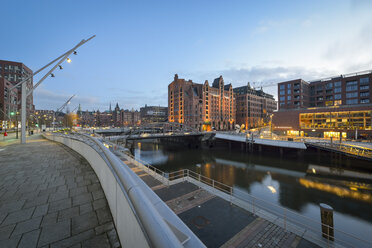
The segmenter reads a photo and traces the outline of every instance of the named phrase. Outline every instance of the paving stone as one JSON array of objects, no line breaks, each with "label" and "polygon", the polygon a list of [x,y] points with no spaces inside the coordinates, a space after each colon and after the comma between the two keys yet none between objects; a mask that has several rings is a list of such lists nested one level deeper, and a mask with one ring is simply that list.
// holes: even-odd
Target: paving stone
[{"label": "paving stone", "polygon": [[13,237],[10,239],[1,240],[0,243],[0,247],[3,248],[12,248],[17,247],[18,244],[21,238],[21,235],[20,235]]},{"label": "paving stone", "polygon": [[97,235],[101,234],[105,232],[107,232],[113,229],[114,229],[114,225],[113,222],[108,222],[110,223],[106,223],[102,225],[98,226],[95,228],[95,232]]},{"label": "paving stone", "polygon": [[95,212],[90,212],[83,215],[77,216],[72,218],[72,234],[74,235],[86,230],[91,229],[97,226],[98,226],[98,222],[97,217]]},{"label": "paving stone", "polygon": [[37,206],[33,214],[33,217],[36,217],[46,215],[48,210],[49,204],[45,204],[43,205]]},{"label": "paving stone", "polygon": [[43,217],[41,225],[42,226],[53,224],[57,222],[57,220],[58,212],[53,212],[53,213],[45,215]]},{"label": "paving stone", "polygon": [[94,231],[91,229],[86,231],[85,231],[66,239],[51,244],[51,248],[67,247],[71,247],[75,245],[77,245],[77,247],[81,247],[81,245],[80,243],[86,240],[93,238],[95,235]]},{"label": "paving stone", "polygon": [[19,222],[29,219],[32,215],[34,211],[35,207],[33,207],[31,208],[23,209],[19,211],[14,212],[8,215],[3,222],[2,225],[3,226]]},{"label": "paving stone", "polygon": [[[110,243],[114,244],[118,238],[112,221],[112,217],[107,207],[107,203],[98,179],[88,162],[78,154],[61,144],[40,139],[23,145],[13,145],[6,148],[12,155],[8,160],[1,160],[0,173],[0,247],[66,247],[81,247],[83,243],[92,247],[99,246],[105,246]],[[93,210],[93,202],[95,208],[97,212]],[[72,206],[73,202],[77,206]],[[99,234],[95,234],[97,229]]]},{"label": "paving stone", "polygon": [[20,210],[23,206],[25,204],[26,200],[18,200],[20,201],[8,202],[7,202],[0,207],[0,213],[9,213]]},{"label": "paving stone", "polygon": [[89,193],[83,193],[85,194],[81,194],[77,196],[72,197],[73,206],[81,205],[85,203],[90,202],[93,200],[92,195]]},{"label": "paving stone", "polygon": [[39,229],[23,234],[20,242],[18,246],[18,248],[23,248],[36,247],[37,245],[38,240],[40,232],[40,229]]},{"label": "paving stone", "polygon": [[81,186],[83,187],[79,187],[72,189],[70,189],[70,195],[71,197],[79,195],[84,193],[88,193],[88,191],[87,186]]},{"label": "paving stone", "polygon": [[71,206],[71,198],[67,198],[57,201],[51,202],[49,206],[48,213],[53,213],[51,212],[59,211],[68,208],[72,207]]},{"label": "paving stone", "polygon": [[17,225],[13,224],[12,225],[4,226],[5,227],[0,227],[0,240],[7,239],[9,238],[11,233],[13,232],[14,228]]},{"label": "paving stone", "polygon": [[38,246],[41,246],[52,243],[56,241],[62,240],[70,236],[70,220],[66,220],[66,221],[59,222],[54,224],[47,225],[43,227],[41,232],[40,237],[38,244]]},{"label": "paving stone", "polygon": [[48,199],[49,196],[47,195],[42,195],[44,196],[40,196],[35,198],[31,200],[27,200],[24,206],[24,208],[26,208],[42,205],[46,203],[47,203]]},{"label": "paving stone", "polygon": [[65,191],[58,191],[55,193],[50,195],[48,202],[51,202],[61,200],[69,197],[69,191],[67,190],[63,190]]},{"label": "paving stone", "polygon": [[88,191],[91,192],[96,191],[101,189],[101,185],[98,183],[94,184],[88,186]]},{"label": "paving stone", "polygon": [[101,248],[110,247],[110,244],[108,239],[106,235],[107,234],[102,234],[102,235],[94,237],[94,238],[83,242],[82,247],[85,248],[96,248],[94,247]]},{"label": "paving stone", "polygon": [[98,218],[100,224],[103,224],[107,222],[112,221],[112,216],[109,208],[107,207],[103,208],[101,208],[97,210],[96,210]]},{"label": "paving stone", "polygon": [[92,192],[93,198],[93,200],[97,200],[102,198],[106,198],[105,197],[103,190],[96,190],[98,191],[94,191]]},{"label": "paving stone", "polygon": [[65,219],[69,219],[71,218],[79,215],[79,207],[77,206],[78,207],[74,207],[72,208],[66,209],[59,211],[58,217],[58,221],[65,220]]},{"label": "paving stone", "polygon": [[39,195],[39,196],[48,195],[52,193],[56,192],[57,187],[52,187],[42,190],[40,190]]},{"label": "paving stone", "polygon": [[39,228],[42,218],[43,217],[37,217],[26,221],[18,223],[17,224],[12,234],[12,236],[22,234]]},{"label": "paving stone", "polygon": [[93,211],[93,208],[91,203],[85,203],[87,204],[80,205],[80,213],[81,215],[89,212]]},{"label": "paving stone", "polygon": [[93,183],[89,180],[84,180],[82,181],[77,183],[77,184],[78,187],[90,185]]},{"label": "paving stone", "polygon": [[117,233],[115,229],[113,229],[108,232],[107,233],[109,241],[110,241],[111,247],[117,248],[121,246],[120,243]]},{"label": "paving stone", "polygon": [[0,226],[1,224],[6,217],[8,213],[5,212],[1,213],[0,211]]},{"label": "paving stone", "polygon": [[100,208],[103,208],[107,206],[107,202],[105,198],[104,198],[97,200],[93,202],[93,209],[96,210]]}]

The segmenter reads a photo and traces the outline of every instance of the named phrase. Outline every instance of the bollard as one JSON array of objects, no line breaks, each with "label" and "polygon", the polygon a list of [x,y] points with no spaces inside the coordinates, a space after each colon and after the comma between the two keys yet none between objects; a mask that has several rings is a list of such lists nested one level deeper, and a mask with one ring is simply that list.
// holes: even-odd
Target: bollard
[{"label": "bollard", "polygon": [[334,240],[334,234],[333,215],[333,208],[330,206],[326,204],[322,203],[320,203],[320,209],[322,228],[322,236],[332,241]]}]

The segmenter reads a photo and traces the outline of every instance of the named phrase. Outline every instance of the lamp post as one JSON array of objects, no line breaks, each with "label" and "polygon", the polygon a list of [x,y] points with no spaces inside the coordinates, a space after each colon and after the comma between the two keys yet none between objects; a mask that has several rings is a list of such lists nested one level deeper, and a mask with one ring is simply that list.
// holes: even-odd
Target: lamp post
[{"label": "lamp post", "polygon": [[271,114],[270,117],[270,128],[271,140],[273,138],[272,131],[272,120],[273,114]]},{"label": "lamp post", "polygon": [[[54,77],[53,71],[58,67],[62,69],[61,63],[63,63],[66,59],[69,64],[72,60],[68,57],[72,54],[76,54],[75,50],[87,42],[95,37],[95,35],[86,40],[84,39],[71,49],[66,52],[37,71],[12,87],[10,91],[19,86],[21,86],[21,142],[22,144],[26,143],[26,101],[27,97],[50,75],[50,76]],[[34,76],[48,67],[55,63],[57,62],[39,81],[39,82],[34,85],[33,88],[29,89],[26,88],[26,84],[31,81]]]},{"label": "lamp post", "polygon": [[56,113],[63,110],[70,102],[71,100],[75,95],[72,95],[61,107],[56,110],[56,112],[54,112],[53,119],[53,130],[55,130],[55,121]]}]

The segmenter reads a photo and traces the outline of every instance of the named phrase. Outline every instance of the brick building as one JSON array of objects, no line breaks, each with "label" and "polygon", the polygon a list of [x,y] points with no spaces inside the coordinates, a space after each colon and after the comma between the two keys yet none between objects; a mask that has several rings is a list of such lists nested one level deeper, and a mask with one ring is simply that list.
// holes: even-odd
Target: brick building
[{"label": "brick building", "polygon": [[274,114],[273,122],[277,130],[281,129],[293,134],[302,136],[335,137],[333,138],[362,136],[369,137],[372,135],[372,126],[371,122],[372,110],[372,97],[371,93],[372,81],[372,71],[360,72],[337,76],[329,78],[307,82],[300,79],[284,82],[278,84],[279,106],[279,111]]},{"label": "brick building", "polygon": [[123,125],[126,126],[137,126],[141,124],[140,116],[140,112],[136,110],[132,109],[131,111],[129,110],[124,110],[120,113],[122,113]]},{"label": "brick building", "polygon": [[236,97],[236,124],[243,125],[248,129],[257,127],[262,126],[270,122],[270,118],[273,113],[277,108],[277,103],[272,95],[266,93],[261,90],[256,90],[250,86],[249,82],[248,85],[240,87],[234,88],[234,90]]},{"label": "brick building", "polygon": [[[23,64],[24,63],[10,61],[0,60],[0,78],[4,78],[5,79],[14,85],[28,77],[33,75],[33,71]],[[31,94],[27,97],[26,106],[28,113],[30,113],[34,110],[33,99],[33,94]],[[27,89],[31,89],[33,87],[33,83],[32,78],[31,79],[26,85]],[[17,92],[19,101],[21,98],[21,91],[20,87],[19,87]],[[19,109],[20,107],[20,102],[19,104]]]},{"label": "brick building", "polygon": [[219,130],[225,130],[232,129],[235,123],[235,99],[233,90],[231,84],[225,86],[222,76],[221,76],[213,81],[212,86],[209,85],[208,80],[203,84],[199,84],[195,83],[190,80],[179,79],[177,74],[176,74],[173,82],[168,85],[168,105],[169,111],[168,118],[169,122],[177,122],[193,128],[200,129],[204,128],[207,129],[213,127]]},{"label": "brick building", "polygon": [[145,124],[161,122],[166,122],[168,118],[168,109],[167,107],[155,106],[149,106],[145,105],[145,107],[141,107],[140,110],[140,114],[141,124]]},{"label": "brick building", "polygon": [[[0,60],[0,117],[1,127],[5,126],[4,125],[4,121],[9,121],[8,117],[12,111],[16,113],[19,108],[20,110],[21,88],[22,87],[18,87],[10,92],[10,88],[27,77],[32,75],[34,73],[29,68],[22,63],[10,61]],[[34,109],[33,100],[33,95],[31,93],[27,98],[26,103],[27,117],[32,113]],[[27,89],[31,89],[33,86],[32,78],[26,85]],[[17,107],[17,102],[19,103]],[[13,125],[12,123],[9,127]]]}]

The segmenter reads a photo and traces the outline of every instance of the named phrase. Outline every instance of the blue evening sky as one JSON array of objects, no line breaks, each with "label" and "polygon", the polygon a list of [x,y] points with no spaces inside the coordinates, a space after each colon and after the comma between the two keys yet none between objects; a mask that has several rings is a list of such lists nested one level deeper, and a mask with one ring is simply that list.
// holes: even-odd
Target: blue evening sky
[{"label": "blue evening sky", "polygon": [[[252,82],[268,84],[301,77],[306,80],[371,69],[372,65],[372,1],[355,0],[313,1],[176,1],[172,1],[52,0],[0,0],[1,14],[0,59],[23,62],[34,71],[72,47],[82,39],[94,34],[98,36],[80,48],[77,56],[71,56],[72,64],[63,63],[64,70],[55,71],[56,78],[49,78],[35,91],[34,98],[36,109],[57,109],[70,95],[77,95],[70,106],[71,110],[81,103],[83,109],[107,110],[110,102],[126,109],[137,109],[144,105],[167,105],[167,87],[177,72],[181,78],[190,79],[201,84],[206,80],[210,82],[221,74],[227,83],[232,83],[234,87]],[[276,86],[263,88],[276,96]]]}]

